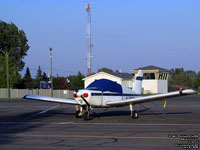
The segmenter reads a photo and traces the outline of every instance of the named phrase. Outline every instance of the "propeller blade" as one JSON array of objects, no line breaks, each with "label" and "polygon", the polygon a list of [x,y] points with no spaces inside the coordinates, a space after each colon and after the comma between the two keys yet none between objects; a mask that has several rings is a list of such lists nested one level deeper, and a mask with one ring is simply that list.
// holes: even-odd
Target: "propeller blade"
[{"label": "propeller blade", "polygon": [[69,79],[66,79],[67,83],[69,83],[71,87],[72,87],[75,92],[78,92],[78,90]]}]

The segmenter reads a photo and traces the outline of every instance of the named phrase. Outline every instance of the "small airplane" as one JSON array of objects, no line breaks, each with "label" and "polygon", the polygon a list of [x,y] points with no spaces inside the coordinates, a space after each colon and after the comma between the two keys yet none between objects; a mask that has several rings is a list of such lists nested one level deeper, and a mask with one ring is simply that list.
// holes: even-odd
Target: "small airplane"
[{"label": "small airplane", "polygon": [[75,91],[73,95],[74,99],[69,99],[50,97],[43,96],[29,95],[24,95],[23,97],[24,99],[28,99],[46,101],[61,103],[76,105],[76,110],[75,114],[76,118],[82,118],[85,120],[89,120],[90,118],[90,110],[93,108],[99,108],[120,107],[129,105],[130,106],[131,116],[133,118],[138,118],[138,114],[136,110],[133,109],[133,105],[148,102],[179,96],[193,94],[197,93],[198,92],[192,89],[188,89],[171,92],[154,95],[146,96],[142,96],[142,86],[143,74],[142,70],[139,70],[137,75],[135,77],[135,81],[133,84],[133,88],[132,90],[124,86],[110,80],[104,79],[95,80],[95,81],[90,84],[87,88],[79,90],[76,89],[72,83],[68,80],[67,80],[71,85]]}]

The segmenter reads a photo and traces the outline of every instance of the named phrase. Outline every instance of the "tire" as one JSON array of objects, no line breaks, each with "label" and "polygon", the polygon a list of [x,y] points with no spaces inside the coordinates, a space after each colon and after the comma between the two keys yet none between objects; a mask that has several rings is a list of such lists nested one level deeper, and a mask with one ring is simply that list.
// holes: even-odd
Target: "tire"
[{"label": "tire", "polygon": [[89,120],[89,112],[84,112],[83,117],[84,122],[85,121]]},{"label": "tire", "polygon": [[80,112],[81,111],[76,111],[75,114],[76,119],[77,118],[81,118],[80,114],[79,116]]},{"label": "tire", "polygon": [[132,114],[131,118],[132,117],[134,119],[140,118],[138,116],[138,115],[137,111],[133,111]]}]

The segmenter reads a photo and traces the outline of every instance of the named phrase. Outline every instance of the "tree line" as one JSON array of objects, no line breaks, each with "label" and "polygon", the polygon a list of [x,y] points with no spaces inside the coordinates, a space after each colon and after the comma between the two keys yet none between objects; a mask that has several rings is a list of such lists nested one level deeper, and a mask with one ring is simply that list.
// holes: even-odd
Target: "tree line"
[{"label": "tree line", "polygon": [[196,72],[191,70],[186,70],[185,72],[184,68],[175,68],[177,69],[172,69],[170,70],[169,83],[169,91],[172,91],[177,89],[180,88],[186,89],[187,88],[192,88],[197,90],[200,91],[200,70],[197,74]]},{"label": "tree line", "polygon": [[[170,70],[169,81],[169,91],[173,91],[182,88],[186,89],[187,88],[192,88],[197,90],[200,91],[200,72],[196,73],[195,71],[189,70],[190,71],[186,70],[185,72],[184,68],[176,68]],[[26,73],[25,73],[23,78],[20,78],[16,84],[14,84],[12,88],[25,89],[35,89],[40,88],[40,82],[43,81],[49,81],[49,78],[46,73],[42,71],[40,66],[39,65],[35,78],[32,78],[31,72],[30,71],[28,66],[26,69]],[[53,77],[53,88],[56,89],[67,89],[72,90],[72,88],[69,83],[67,83],[66,79],[68,79],[74,84],[77,89],[83,89],[84,87],[84,83],[83,78],[85,78],[85,77],[80,71],[75,75],[70,75],[65,77],[61,77],[57,76],[58,77]],[[102,68],[98,70],[98,72],[102,71],[107,72],[118,72],[117,70],[115,71],[111,70],[113,69],[106,68]],[[2,88],[6,88],[6,86],[5,86]]]},{"label": "tree line", "polygon": [[[41,88],[41,81],[49,81],[49,76],[47,76],[47,74],[41,70],[41,67],[39,66],[37,71],[36,76],[37,77],[33,78],[32,77],[29,67],[26,68],[26,71],[23,78],[21,78],[17,84],[16,84],[14,88],[23,89],[37,89]],[[72,88],[68,82],[66,80],[68,79],[74,84],[76,88],[80,89],[84,88],[84,81],[82,79],[85,77],[80,71],[76,74],[78,75],[70,75],[65,77],[61,77],[57,76],[58,77],[53,77],[53,89],[67,89],[72,90]]]}]

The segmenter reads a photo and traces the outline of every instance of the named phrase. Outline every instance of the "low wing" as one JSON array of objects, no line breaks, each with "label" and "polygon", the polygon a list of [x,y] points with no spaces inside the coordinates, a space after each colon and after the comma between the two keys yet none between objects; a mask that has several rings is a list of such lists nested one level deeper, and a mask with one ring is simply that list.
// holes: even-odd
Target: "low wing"
[{"label": "low wing", "polygon": [[184,95],[193,94],[198,93],[194,90],[190,89],[187,89],[185,90],[176,91],[172,92],[166,93],[154,95],[148,96],[143,96],[135,98],[122,100],[118,101],[108,101],[106,104],[110,106],[122,106],[132,104],[144,103],[147,102],[159,100],[165,98],[176,97]]},{"label": "low wing", "polygon": [[52,102],[63,103],[77,105],[79,104],[75,101],[76,100],[70,99],[59,98],[53,97],[39,96],[33,95],[25,95],[21,98],[34,100],[47,101]]}]

